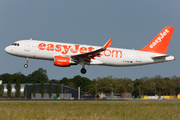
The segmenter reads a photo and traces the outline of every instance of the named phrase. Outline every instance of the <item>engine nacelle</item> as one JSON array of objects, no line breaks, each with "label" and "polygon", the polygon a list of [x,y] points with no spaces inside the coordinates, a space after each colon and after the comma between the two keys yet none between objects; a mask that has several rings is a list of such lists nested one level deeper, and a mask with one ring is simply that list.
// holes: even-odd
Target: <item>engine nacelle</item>
[{"label": "engine nacelle", "polygon": [[55,56],[54,59],[54,65],[56,66],[65,67],[69,67],[70,65],[74,63],[74,62],[71,61],[69,57]]}]

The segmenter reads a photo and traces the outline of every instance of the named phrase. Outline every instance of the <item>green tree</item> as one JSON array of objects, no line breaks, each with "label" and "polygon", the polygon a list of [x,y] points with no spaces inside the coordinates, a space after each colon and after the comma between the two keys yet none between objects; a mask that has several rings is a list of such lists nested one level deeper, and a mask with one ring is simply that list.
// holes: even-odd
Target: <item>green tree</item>
[{"label": "green tree", "polygon": [[7,95],[9,99],[11,97],[11,93],[12,87],[11,86],[11,82],[9,81],[7,85]]},{"label": "green tree", "polygon": [[69,82],[69,85],[68,86],[72,88],[75,88],[74,82]]},{"label": "green tree", "polygon": [[0,86],[0,98],[4,97],[3,96],[4,88],[3,82]]},{"label": "green tree", "polygon": [[34,82],[39,83],[41,83],[42,80],[44,83],[47,83],[49,79],[48,80],[47,71],[45,69],[41,68],[39,68],[39,69],[33,72],[32,74],[28,75],[28,79],[29,79]]},{"label": "green tree", "polygon": [[29,94],[29,87],[27,83],[26,84],[24,90],[24,95],[28,100]]},{"label": "green tree", "polygon": [[166,81],[167,82],[166,85],[166,91],[168,91],[168,94],[171,95],[175,95],[176,84],[174,79],[171,79]]},{"label": "green tree", "polygon": [[20,83],[26,83],[25,79],[26,81],[26,76],[21,73],[22,72],[18,72],[12,75],[11,76],[11,83],[17,83],[18,80]]},{"label": "green tree", "polygon": [[84,87],[85,88],[90,84],[92,84],[92,81],[89,79],[85,77],[80,77],[82,76],[78,75],[74,77],[74,81],[76,86],[76,90],[79,86],[81,89],[81,90],[85,92],[84,89],[85,91]]},{"label": "green tree", "polygon": [[53,83],[55,83],[59,82],[59,80],[53,79],[49,80]]},{"label": "green tree", "polygon": [[20,97],[20,91],[21,85],[20,87],[20,83],[17,79],[15,87],[16,91],[15,93],[15,97],[18,98]]},{"label": "green tree", "polygon": [[131,92],[129,93],[133,92],[134,85],[133,84],[131,80],[132,79],[126,78],[124,78],[122,79],[124,88],[124,92]]},{"label": "green tree", "polygon": [[[135,79],[137,80],[133,81],[134,86],[134,90],[132,94],[136,97],[139,95],[141,95],[141,88],[143,81],[142,79]],[[139,92],[140,92],[140,93],[139,94]]]},{"label": "green tree", "polygon": [[163,89],[165,85],[166,87],[166,84],[164,80],[160,75],[155,75],[157,76],[153,77],[154,85],[155,88],[156,86],[156,94],[159,96],[163,95]]},{"label": "green tree", "polygon": [[44,81],[41,81],[40,91],[41,93],[41,98],[45,97],[44,96],[45,90]]},{"label": "green tree", "polygon": [[[180,93],[180,77],[174,76],[172,76],[171,79],[171,81],[174,81],[175,85],[175,86],[174,90],[176,95]],[[164,88],[166,86],[165,84]]]},{"label": "green tree", "polygon": [[97,89],[98,87],[99,92],[107,93],[111,93],[112,89],[112,84],[114,88],[115,83],[113,82],[115,82],[113,78],[111,77],[113,76],[109,76],[107,77],[102,78],[98,77],[95,81],[98,81],[94,84],[98,84]]},{"label": "green tree", "polygon": [[53,97],[52,96],[52,89],[53,91],[52,85],[52,81],[50,81],[49,84],[49,98]]},{"label": "green tree", "polygon": [[[88,85],[86,90],[88,91],[86,92],[92,95],[95,95],[95,84],[90,84],[91,85]],[[97,87],[97,94],[98,92],[98,85]]]},{"label": "green tree", "polygon": [[10,82],[12,78],[11,74],[7,73],[3,73],[5,74],[1,74],[0,77],[2,80],[4,84],[9,82],[9,80]]},{"label": "green tree", "polygon": [[69,79],[65,77],[63,79],[59,81],[61,85],[62,84],[66,86],[70,85],[69,84]]},{"label": "green tree", "polygon": [[143,96],[144,95],[154,95],[154,83],[151,79],[147,77],[143,77],[142,79],[141,77],[141,82],[140,91],[141,93],[139,94]]},{"label": "green tree", "polygon": [[58,99],[60,95],[60,83],[58,82],[56,86],[56,95]]},{"label": "green tree", "polygon": [[114,84],[116,88],[115,90],[116,92],[121,94],[122,93],[124,92],[124,87],[123,83],[122,78],[117,79],[115,80],[115,84]]},{"label": "green tree", "polygon": [[32,87],[33,96],[35,99],[36,89],[36,83],[34,81]]},{"label": "green tree", "polygon": [[[71,78],[69,79],[65,77],[59,81],[61,85],[62,84],[66,86],[70,86],[69,87],[77,89],[77,86],[75,82],[74,78]],[[56,81],[56,83],[57,83],[57,82]]]}]

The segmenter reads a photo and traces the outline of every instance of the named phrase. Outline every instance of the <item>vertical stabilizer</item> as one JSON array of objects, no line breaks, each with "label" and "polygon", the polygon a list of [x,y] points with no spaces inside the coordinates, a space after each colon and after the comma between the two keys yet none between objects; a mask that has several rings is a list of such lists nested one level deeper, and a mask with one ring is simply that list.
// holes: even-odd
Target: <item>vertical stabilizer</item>
[{"label": "vertical stabilizer", "polygon": [[173,33],[175,27],[167,26],[152,40],[152,41],[143,48],[139,50],[142,51],[157,53],[166,54],[167,49],[170,41],[171,39],[171,37]]}]

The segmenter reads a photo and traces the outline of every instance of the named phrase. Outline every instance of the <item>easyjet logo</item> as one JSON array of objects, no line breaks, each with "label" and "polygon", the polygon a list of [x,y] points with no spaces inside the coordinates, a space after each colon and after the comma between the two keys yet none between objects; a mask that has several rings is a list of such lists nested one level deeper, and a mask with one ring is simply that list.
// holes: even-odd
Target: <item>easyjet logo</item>
[{"label": "easyjet logo", "polygon": [[[78,52],[82,54],[83,53],[90,52],[94,50],[96,48],[90,47],[92,46],[88,47],[82,47],[79,45],[75,45],[71,46],[67,45],[62,45],[56,44],[58,45],[50,44],[40,43],[38,46],[39,50],[53,51],[60,52],[61,52],[61,54],[65,55],[70,52],[71,53],[78,53]],[[112,56],[110,57],[118,57],[122,58],[122,51],[120,50],[113,50],[107,49],[99,56],[105,55],[104,56],[108,57]]]},{"label": "easyjet logo", "polygon": [[67,62],[67,60],[58,60],[58,62]]},{"label": "easyjet logo", "polygon": [[150,45],[150,49],[151,48],[155,47],[158,43],[160,43],[165,36],[169,33],[168,29],[165,29],[165,31],[159,34],[158,38],[157,36],[157,40],[156,38],[155,41]]}]

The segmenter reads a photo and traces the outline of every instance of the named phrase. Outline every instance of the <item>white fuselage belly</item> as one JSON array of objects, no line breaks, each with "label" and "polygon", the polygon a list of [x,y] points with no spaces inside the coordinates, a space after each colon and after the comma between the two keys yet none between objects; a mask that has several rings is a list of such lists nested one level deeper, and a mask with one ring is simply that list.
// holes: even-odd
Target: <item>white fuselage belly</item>
[{"label": "white fuselage belly", "polygon": [[[53,61],[54,60],[54,56],[62,56],[69,57],[73,55],[81,54],[87,52],[101,48],[100,46],[81,45],[75,44],[61,43],[44,41],[28,40],[23,40],[21,41],[16,41],[21,45],[17,46],[12,46],[10,49],[12,55],[22,57],[36,59],[49,60]],[[125,49],[113,48],[109,47],[106,51],[102,52],[102,54],[100,57],[96,57],[88,64],[92,65],[96,65],[115,66],[132,66],[149,64],[163,62],[174,60],[174,56],[169,56],[164,58],[152,59],[152,55],[153,56],[163,55],[158,53],[145,52],[137,50],[131,50]],[[39,47],[40,43],[44,43],[41,45],[46,45],[43,47]]]}]

